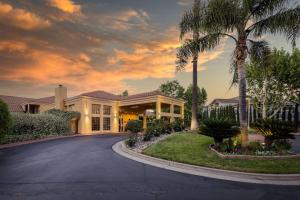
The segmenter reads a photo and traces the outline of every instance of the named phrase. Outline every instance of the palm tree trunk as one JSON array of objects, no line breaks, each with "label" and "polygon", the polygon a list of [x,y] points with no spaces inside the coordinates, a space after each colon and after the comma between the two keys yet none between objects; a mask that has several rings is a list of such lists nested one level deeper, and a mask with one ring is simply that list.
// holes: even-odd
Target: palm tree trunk
[{"label": "palm tree trunk", "polygon": [[243,148],[247,146],[248,142],[248,134],[247,121],[247,117],[246,90],[246,86],[245,65],[245,61],[247,57],[247,53],[246,50],[247,48],[246,43],[246,39],[242,37],[243,38],[239,38],[239,39],[236,50],[236,59],[238,71],[238,75],[239,93],[239,108],[240,110],[239,115],[241,134],[241,143]]},{"label": "palm tree trunk", "polygon": [[192,95],[192,113],[191,126],[191,130],[197,130],[199,126],[197,118],[198,116],[198,105],[197,84],[197,72],[198,74],[197,65],[198,57],[196,54],[193,59],[193,78]]}]

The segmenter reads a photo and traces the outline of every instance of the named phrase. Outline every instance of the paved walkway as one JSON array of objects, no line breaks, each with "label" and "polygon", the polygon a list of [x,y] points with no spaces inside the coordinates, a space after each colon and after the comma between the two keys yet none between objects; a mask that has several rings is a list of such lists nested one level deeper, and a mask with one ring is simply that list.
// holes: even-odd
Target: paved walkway
[{"label": "paved walkway", "polygon": [[118,155],[112,151],[111,146],[123,138],[109,135],[94,136],[78,137],[61,139],[0,150],[0,199],[35,199],[52,200],[59,199],[66,200],[70,199],[75,200],[101,199],[105,200],[114,199],[146,200],[151,199],[220,199],[224,200],[229,199],[239,199],[248,200],[260,199],[265,200],[269,199],[276,200],[283,199],[293,200],[300,199],[300,187],[296,186],[279,186],[250,184],[219,180],[174,172],[150,166],[133,161]]}]

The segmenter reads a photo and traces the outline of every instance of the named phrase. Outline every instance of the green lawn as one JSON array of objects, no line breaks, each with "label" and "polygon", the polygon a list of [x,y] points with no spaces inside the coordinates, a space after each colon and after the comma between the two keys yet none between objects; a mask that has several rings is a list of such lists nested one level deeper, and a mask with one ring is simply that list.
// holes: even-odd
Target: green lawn
[{"label": "green lawn", "polygon": [[277,160],[251,160],[229,159],[223,159],[217,156],[215,153],[208,149],[208,146],[213,143],[212,139],[206,136],[201,135],[194,133],[178,133],[171,136],[165,140],[151,146],[144,150],[144,154],[159,158],[191,164],[195,165],[225,169],[231,170],[251,172],[266,173],[300,173],[300,158],[293,158]]}]

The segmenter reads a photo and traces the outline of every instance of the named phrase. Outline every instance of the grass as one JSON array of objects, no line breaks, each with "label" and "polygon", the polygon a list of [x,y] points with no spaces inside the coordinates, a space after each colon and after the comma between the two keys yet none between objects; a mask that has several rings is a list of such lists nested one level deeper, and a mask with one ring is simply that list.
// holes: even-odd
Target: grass
[{"label": "grass", "polygon": [[165,140],[159,142],[145,149],[143,153],[147,155],[164,159],[169,160],[201,166],[223,169],[231,170],[248,172],[265,173],[276,173],[280,174],[287,173],[300,173],[300,158],[275,159],[269,160],[264,159],[254,160],[230,159],[223,159],[217,156],[215,153],[208,149],[208,146],[214,142],[211,138],[195,133],[177,133],[170,137]]}]

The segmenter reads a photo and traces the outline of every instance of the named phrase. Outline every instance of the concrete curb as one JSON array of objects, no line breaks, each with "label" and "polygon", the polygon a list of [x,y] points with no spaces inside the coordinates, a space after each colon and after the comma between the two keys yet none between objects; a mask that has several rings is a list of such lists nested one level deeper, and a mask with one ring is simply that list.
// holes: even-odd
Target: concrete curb
[{"label": "concrete curb", "polygon": [[252,173],[248,173],[233,171],[211,168],[192,165],[156,158],[135,152],[127,148],[124,141],[120,141],[113,145],[112,148],[114,151],[120,155],[138,162],[173,171],[189,174],[217,179],[240,182],[261,184],[282,185],[295,185],[300,186],[300,174],[268,174]]}]

